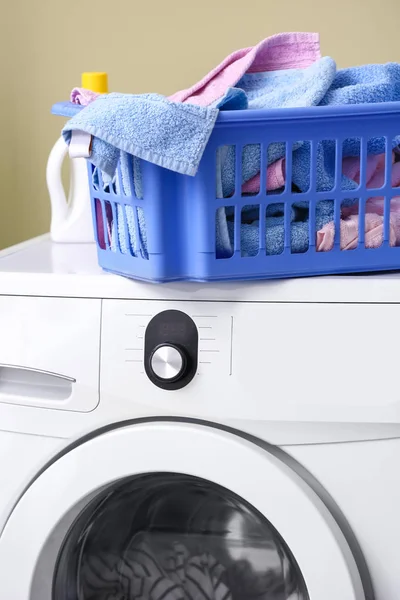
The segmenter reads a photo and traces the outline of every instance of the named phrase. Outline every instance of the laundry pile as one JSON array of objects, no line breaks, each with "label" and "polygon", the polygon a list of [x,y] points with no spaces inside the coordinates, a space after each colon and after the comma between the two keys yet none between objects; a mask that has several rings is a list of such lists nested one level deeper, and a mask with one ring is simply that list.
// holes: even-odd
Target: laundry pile
[{"label": "laundry pile", "polygon": [[109,553],[91,555],[82,566],[80,577],[83,584],[84,600],[193,600],[200,597],[204,600],[232,600],[231,592],[222,580],[225,568],[208,553],[191,557],[186,547],[180,543],[175,543],[161,558],[156,556],[145,541],[141,541],[122,555]]},{"label": "laundry pile", "polygon": [[[185,175],[194,176],[220,111],[344,105],[396,101],[400,101],[400,65],[396,63],[363,66],[339,70],[331,57],[321,57],[318,33],[283,33],[264,40],[254,47],[236,51],[190,89],[179,92],[168,98],[155,94],[134,95],[120,94],[97,95],[75,88],[70,100],[83,108],[65,125],[63,133],[67,143],[71,141],[71,132],[77,130],[86,132],[92,136],[90,161],[96,166],[95,179],[100,187],[128,194],[134,189],[138,198],[143,198],[140,158]],[[260,216],[250,199],[260,191],[260,144],[248,144],[242,151],[242,195],[249,196],[249,203],[241,222],[241,249],[243,255],[257,255]],[[111,214],[106,214],[106,225],[99,210],[98,226],[107,228],[112,248],[116,250],[117,242],[125,254],[130,247],[134,253],[147,257],[146,227],[142,210],[138,207],[136,216],[130,206],[126,209],[128,240],[121,207],[118,205],[117,223],[113,223]],[[390,140],[378,136],[367,141],[366,187],[375,190],[385,184],[385,156],[392,158],[391,181],[393,187],[400,187],[400,135]],[[266,183],[267,193],[278,195],[286,186],[286,144],[276,142],[268,146]],[[335,140],[327,140],[319,142],[316,157],[316,191],[329,192],[335,188]],[[307,192],[310,185],[311,158],[310,143],[300,139],[293,147],[290,185],[293,192]],[[228,198],[233,195],[235,186],[235,146],[225,146],[218,150],[216,172],[216,198]],[[351,138],[344,141],[342,149],[343,161],[340,182],[342,190],[355,190],[360,182],[360,139]],[[324,200],[317,204],[315,218],[316,250],[326,251],[332,248],[334,240],[334,200]],[[284,247],[284,203],[277,201],[268,208],[265,225],[267,254],[280,254]],[[310,245],[308,203],[301,201],[291,205],[291,252],[305,252]],[[372,195],[365,208],[365,246],[378,247],[383,241],[384,199]],[[342,249],[355,248],[358,242],[358,201],[353,198],[343,202],[340,226],[340,244]],[[233,252],[233,215],[223,206],[217,213],[217,257],[231,256]],[[400,202],[392,200],[390,220],[390,245],[400,245]],[[122,183],[114,175],[119,161],[121,166]],[[136,219],[138,223],[139,240],[136,231]]]},{"label": "laundry pile", "polygon": [[[365,206],[364,240],[366,248],[378,248],[382,243],[383,239],[384,199],[382,195],[367,199]],[[268,206],[266,213],[266,253],[270,255],[283,253],[284,247],[284,204],[279,202]],[[328,251],[333,248],[335,233],[333,218],[334,212],[334,204],[332,200],[324,200],[317,203],[316,216],[316,251]],[[357,201],[350,200],[344,203],[341,209],[340,232],[340,246],[342,251],[357,248],[359,231],[359,205]],[[310,245],[308,221],[309,217],[308,206],[306,202],[299,202],[292,205],[291,224],[291,248],[294,253],[306,252]],[[258,207],[248,206],[246,212],[250,223],[241,223],[241,245],[242,255],[253,256],[257,254],[259,246],[258,235],[259,228]],[[379,189],[384,185],[386,154],[368,155],[366,166],[366,189]],[[390,201],[390,224],[389,240],[391,246],[400,246],[400,195]],[[360,182],[360,156],[343,158],[342,175],[357,186]],[[396,154],[392,152],[392,169],[391,181],[392,187],[400,187],[400,162],[395,162]],[[226,246],[229,252],[233,244],[234,224],[228,213],[226,220],[230,244]],[[284,182],[284,174],[285,159],[279,161],[280,176],[274,173],[275,181]],[[250,184],[259,191],[259,175],[242,186],[249,188]],[[270,175],[266,181],[270,183],[268,189],[278,194],[283,186],[275,187]],[[276,163],[268,168],[268,172],[279,167]]]},{"label": "laundry pile", "polygon": [[[255,573],[246,561],[239,561],[232,572],[228,573],[225,567],[211,554],[207,552],[192,555],[184,544],[177,541],[161,551],[155,552],[142,534],[138,536],[136,542],[122,553],[102,552],[86,554],[79,571],[80,588],[82,593],[82,600],[224,600],[258,598],[265,600],[304,600],[300,592],[295,591],[295,584],[290,590],[272,568],[262,573]],[[288,578],[289,567],[285,558],[281,557]]]}]

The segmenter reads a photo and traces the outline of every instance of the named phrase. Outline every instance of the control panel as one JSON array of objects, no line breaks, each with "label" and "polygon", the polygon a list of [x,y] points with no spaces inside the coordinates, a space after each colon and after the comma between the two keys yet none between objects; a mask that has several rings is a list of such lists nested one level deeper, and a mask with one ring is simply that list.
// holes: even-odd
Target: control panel
[{"label": "control panel", "polygon": [[196,373],[198,360],[198,333],[196,325],[188,315],[178,310],[166,310],[155,315],[148,324],[144,336],[144,365],[147,376],[157,386],[163,389],[174,390],[185,387],[193,378]]},{"label": "control panel", "polygon": [[[331,304],[268,302],[46,298],[32,297],[5,297],[0,295],[0,319],[3,335],[0,341],[0,418],[3,429],[51,436],[68,437],[104,424],[139,418],[174,416],[199,419],[241,429],[279,444],[296,443],[354,439],[355,424],[360,426],[360,440],[399,436],[400,404],[397,397],[397,354],[393,351],[393,333],[396,329],[399,305],[362,304]],[[351,322],[357,352],[352,358],[352,369],[332,369],[343,345],[343,323]],[[374,377],[358,377],[371,362],[371,341],[383,351],[374,354]],[[319,345],[321,322],[326,324],[329,340],[321,353]],[[381,324],[372,333],[365,323],[372,319]],[[351,393],[356,381],[358,394]]]},{"label": "control panel", "polygon": [[187,385],[193,395],[195,387],[199,394],[203,386],[212,386],[215,381],[231,377],[232,371],[232,342],[233,318],[230,305],[207,303],[188,302],[104,300],[102,309],[101,364],[102,391],[129,397],[137,397],[138,391],[147,394],[157,390],[184,390]]}]

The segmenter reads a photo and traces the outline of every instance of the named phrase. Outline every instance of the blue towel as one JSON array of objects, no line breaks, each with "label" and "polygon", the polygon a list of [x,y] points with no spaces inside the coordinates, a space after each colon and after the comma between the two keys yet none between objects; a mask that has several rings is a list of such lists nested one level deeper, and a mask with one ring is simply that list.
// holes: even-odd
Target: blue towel
[{"label": "blue towel", "polygon": [[[119,242],[120,248],[123,254],[133,254],[133,256],[148,259],[147,232],[144,210],[140,207],[123,206],[117,203],[117,227],[113,222],[112,233],[112,240],[111,247],[114,252],[117,248],[117,237]],[[123,190],[119,190],[118,179],[116,181],[116,190],[117,194],[123,193],[124,195],[131,196],[134,194],[139,199],[143,198],[142,191],[142,183],[140,163],[139,159],[125,152],[121,152],[120,162],[122,185]],[[128,233],[128,239],[126,239],[124,220],[124,209],[126,218]],[[130,174],[132,174],[134,190],[131,189],[131,180]],[[137,215],[138,231],[136,225],[135,210]]]},{"label": "blue towel", "polygon": [[333,59],[329,57],[323,57],[308,67],[300,69],[294,69],[257,73],[249,73],[244,75],[237,85],[247,93],[249,108],[254,109],[304,107],[318,105],[324,97],[335,79],[336,71],[336,65]]},{"label": "blue towel", "polygon": [[[336,64],[330,57],[323,57],[306,69],[292,69],[284,71],[245,74],[236,86],[246,93],[249,109],[260,109],[294,107],[305,107],[319,104],[327,92],[335,78],[336,70]],[[229,197],[234,192],[235,184],[235,147],[229,146],[224,157],[219,154],[217,162],[217,169],[221,171],[221,188],[217,188],[217,197]],[[246,145],[243,150],[242,165],[242,183],[246,182],[257,174],[260,170],[260,146],[256,144]],[[285,155],[285,144],[281,143],[269,144],[267,163],[271,164]],[[231,109],[238,109],[238,105],[232,102],[227,105],[220,104],[221,110]],[[294,148],[300,147],[300,142]]]},{"label": "blue towel", "polygon": [[[400,101],[400,65],[396,63],[377,65],[367,65],[340,70],[335,74],[335,65],[331,58],[322,58],[307,69],[292,70],[273,73],[246,74],[238,84],[247,94],[249,108],[254,109],[281,107],[317,105],[337,105],[370,103],[396,101]],[[317,191],[331,191],[334,186],[335,146],[334,142],[324,141],[319,146],[317,153]],[[309,187],[310,163],[310,146],[308,142],[298,142],[294,148],[292,182],[302,191],[307,191]],[[226,158],[222,168],[221,187],[219,197],[228,197],[234,192],[234,177],[235,171],[234,148],[230,147],[226,154]],[[260,171],[260,153],[258,145],[249,145],[244,149],[242,166],[243,182],[247,181]],[[360,141],[357,137],[343,141],[343,156],[358,156],[360,151]],[[385,152],[385,141],[383,137],[368,139],[367,152],[371,154],[379,154]],[[284,156],[284,145],[275,144],[269,147],[268,165]],[[342,176],[341,188],[349,190],[355,189],[357,185],[347,177]],[[392,148],[400,145],[400,135],[392,140]]]},{"label": "blue towel", "polygon": [[[338,71],[332,84],[320,102],[320,106],[372,103],[396,101],[400,101],[400,64],[394,63],[367,65],[345,69]],[[330,191],[334,186],[335,150],[335,144],[331,141],[325,141],[320,144],[317,154],[317,191]],[[307,142],[293,154],[293,173],[292,182],[302,191],[306,191],[309,187],[310,159],[310,146]],[[358,137],[344,140],[342,152],[344,157],[349,156],[360,156],[360,141]],[[379,154],[385,152],[385,141],[384,136],[368,139],[367,154]],[[342,175],[341,188],[347,190],[355,189],[358,185],[346,177]],[[400,145],[400,134],[391,141],[392,149]]]},{"label": "blue towel", "polygon": [[[329,105],[358,104],[396,101],[400,100],[400,64],[390,63],[386,65],[368,65],[339,70],[335,76],[333,60],[324,58],[308,68],[286,72],[253,74],[245,75],[237,86],[243,86],[247,94],[250,108],[266,108],[290,106],[307,106],[307,102],[325,106]],[[317,191],[330,191],[334,187],[335,153],[335,142],[324,141],[319,146],[317,153]],[[310,143],[299,141],[293,155],[293,173],[292,182],[302,191],[308,191],[310,180]],[[247,181],[260,171],[259,146],[246,146],[243,162],[243,181]],[[225,166],[226,172],[221,175],[223,197],[231,195],[234,189],[234,149],[228,153]],[[343,156],[358,156],[360,152],[360,139],[355,138],[345,140],[343,146]],[[367,148],[368,154],[379,154],[385,151],[385,141],[383,137],[369,139]],[[342,180],[342,189],[352,190],[358,186],[352,181],[343,175]],[[268,157],[268,165],[283,156],[283,147],[277,146],[276,153]],[[400,144],[400,135],[391,142],[393,148]],[[293,79],[295,83],[292,100],[290,83]],[[322,83],[314,80],[320,78]],[[311,86],[308,91],[307,84]]]},{"label": "blue towel", "polygon": [[[282,253],[284,249],[284,203],[277,203],[268,206],[266,214],[266,237],[265,244],[267,255],[277,255]],[[308,208],[305,202],[300,202],[293,205],[291,210],[290,240],[292,253],[303,253],[307,251],[310,243],[309,236],[309,213]],[[258,254],[259,250],[259,221],[258,219],[249,224],[241,223],[241,254],[244,256],[254,256]],[[315,222],[317,231],[332,220],[333,210],[333,201],[329,200],[325,200],[318,203],[316,207],[316,215]],[[234,235],[234,222],[228,221],[228,229],[231,247],[233,247]],[[220,257],[227,257],[225,254]]]},{"label": "blue towel", "polygon": [[217,108],[195,106],[190,104],[174,103],[157,94],[130,95],[113,93],[101,96],[71,119],[63,129],[64,138],[68,144],[71,137],[71,131],[78,130],[90,133],[93,137],[91,162],[107,174],[113,176],[122,151],[179,173],[194,176],[197,171],[198,166],[219,112]]},{"label": "blue towel", "polygon": [[248,108],[248,99],[247,95],[243,89],[235,88],[228,88],[228,89],[224,96],[212,105],[221,110],[244,110]]},{"label": "blue towel", "polygon": [[[335,180],[335,142],[332,140],[325,140],[320,142],[317,149],[316,164],[316,187],[317,191],[330,191],[334,188]],[[293,152],[292,167],[292,182],[301,192],[307,192],[310,186],[311,156],[311,152],[310,143],[306,141],[297,149]],[[350,190],[358,188],[358,184],[342,174],[341,177],[341,188],[345,190]]]},{"label": "blue towel", "polygon": [[[277,255],[282,253],[284,249],[284,221],[283,217],[266,218],[266,237],[265,241],[266,247],[266,255]],[[259,251],[259,222],[257,220],[252,224],[241,224],[241,255],[247,257],[256,256]],[[307,223],[301,222],[292,222],[290,235],[291,243],[291,251],[294,253],[302,253],[306,252],[309,246],[309,240],[308,227]],[[233,240],[233,223],[229,222],[228,227],[231,240]]]},{"label": "blue towel", "polygon": [[[319,105],[337,105],[400,101],[400,64],[390,63],[385,65],[368,65],[340,70],[324,96],[320,98]],[[335,186],[335,142],[327,140],[318,145],[316,161],[316,191],[331,191]],[[310,182],[311,155],[309,142],[305,141],[294,148],[292,167],[292,183],[305,193],[309,188]],[[283,216],[276,215],[266,217],[266,254],[280,254],[284,248],[284,227]],[[292,217],[290,237],[291,241],[291,251],[295,253],[306,251],[309,244],[309,226],[308,217],[304,218],[295,213]],[[244,255],[252,256],[258,253],[259,221],[248,224],[241,224],[241,250]],[[334,214],[334,205],[332,201],[319,202],[316,209],[316,231],[320,230],[324,225],[333,220]],[[255,86],[255,90],[247,89],[249,97],[249,108],[262,108],[261,104],[263,100],[262,77],[258,77],[259,87]],[[357,137],[343,141],[343,156],[358,156],[360,152],[360,141]],[[385,139],[381,137],[368,139],[367,150],[368,154],[379,154],[385,152]],[[227,225],[229,240],[229,245],[217,249],[220,256],[232,255],[233,241],[233,223],[228,221]],[[341,189],[352,190],[357,188],[358,184],[341,174]],[[400,135],[391,141],[392,149],[400,145]],[[225,180],[229,182],[222,190],[232,192],[230,180],[225,174]],[[226,243],[226,239],[219,236],[217,243]],[[224,227],[221,213],[219,227],[222,231]],[[352,204],[356,199],[344,201],[344,204]],[[249,173],[243,168],[244,179]],[[253,76],[246,74],[245,79]],[[229,211],[225,217],[230,218]],[[224,174],[220,179],[224,182]]]},{"label": "blue towel", "polygon": [[[304,107],[314,105],[319,103],[333,82],[336,71],[335,61],[328,57],[324,57],[306,69],[295,69],[263,73],[246,74],[236,86],[244,90],[248,99],[248,108],[252,109],[292,107]],[[235,191],[235,148],[231,146],[218,148],[217,157],[217,187],[216,192],[218,198],[229,197]],[[217,211],[216,225],[217,255],[223,257],[231,256],[233,251],[232,240],[232,227],[227,225],[227,219],[230,215],[229,209],[221,208]],[[259,144],[249,144],[244,147],[242,157],[242,183],[246,182],[256,175],[260,170],[261,158]],[[284,143],[275,142],[268,146],[267,164],[269,165],[285,156],[286,147]],[[220,102],[219,106],[220,110],[237,109],[243,100],[239,95],[233,97],[230,103]],[[294,150],[300,147],[302,142],[293,145]],[[245,225],[243,231],[250,231],[250,226]]]},{"label": "blue towel", "polygon": [[[235,190],[235,146],[226,146],[218,149],[217,156],[217,173],[221,173],[220,177],[221,185],[218,185],[219,175],[217,179],[217,197],[219,198],[231,196]],[[246,182],[256,175],[260,170],[261,163],[260,144],[248,144],[243,148],[242,159],[242,184]],[[286,147],[284,143],[279,142],[269,144],[267,152],[267,164],[269,165],[285,156]],[[294,150],[299,148],[302,144],[298,143],[293,145]]]},{"label": "blue towel", "polygon": [[396,63],[389,63],[385,64],[371,64],[343,69],[338,71],[334,80],[328,91],[321,100],[320,105],[334,105],[355,104],[384,102],[400,100],[400,64]]},{"label": "blue towel", "polygon": [[51,111],[53,115],[62,116],[70,118],[74,116],[80,112],[83,108],[83,106],[75,104],[69,101],[65,101],[63,102],[59,102],[53,105]]},{"label": "blue towel", "polygon": [[[307,69],[304,69],[245,75],[237,85],[245,90],[248,98],[248,105],[250,109],[320,105],[337,105],[370,103],[396,101],[400,101],[400,64],[392,63],[384,65],[368,65],[340,70],[335,75],[335,65],[331,58],[322,58]],[[334,186],[335,146],[333,142],[325,141],[320,144],[317,154],[317,191],[331,191]],[[298,142],[294,149],[292,182],[302,191],[307,191],[309,187],[310,161],[310,146],[308,142]],[[226,153],[226,158],[222,168],[220,197],[228,197],[233,193],[235,168],[234,148],[230,147]],[[243,182],[247,181],[260,171],[260,151],[258,145],[247,145],[243,152],[242,175]],[[358,156],[360,151],[360,140],[356,138],[344,140],[342,152],[344,156]],[[385,152],[385,141],[382,136],[368,140],[367,150],[368,154],[379,154]],[[268,148],[268,165],[284,156],[284,144],[274,144]],[[342,180],[342,189],[355,189],[358,185],[343,175]],[[392,148],[400,145],[400,135],[392,140]]]},{"label": "blue towel", "polygon": [[[117,228],[113,223],[112,238],[112,250],[116,250],[117,237],[118,238],[122,254],[128,254],[132,252],[133,256],[148,259],[147,230],[143,208],[139,207],[134,208],[130,206],[117,204]],[[121,151],[120,163],[122,184],[122,193],[128,196],[135,195],[139,199],[143,199],[140,161],[138,158]],[[126,240],[124,220],[124,209],[125,211],[129,239]],[[131,183],[130,172],[133,176],[134,190],[131,189]],[[135,209],[137,214],[137,219],[139,231],[138,232],[134,213]],[[118,179],[116,185],[116,192],[120,194]]]},{"label": "blue towel", "polygon": [[[131,254],[136,257],[140,257],[144,259],[148,259],[147,233],[144,212],[141,207],[134,207],[117,203],[116,206],[116,222],[111,222],[111,250],[116,252],[119,246],[122,254]],[[119,166],[121,174],[121,186],[117,176],[111,177],[95,168],[92,177],[93,184],[95,189],[102,187],[105,192],[109,193],[111,187],[115,194],[134,197],[141,199],[143,198],[142,189],[142,181],[140,160],[127,153],[122,151],[120,154],[120,159]],[[127,225],[128,237],[125,233],[125,220]],[[136,210],[138,227],[136,226],[135,211]],[[132,191],[131,180],[133,181],[133,189]]]}]

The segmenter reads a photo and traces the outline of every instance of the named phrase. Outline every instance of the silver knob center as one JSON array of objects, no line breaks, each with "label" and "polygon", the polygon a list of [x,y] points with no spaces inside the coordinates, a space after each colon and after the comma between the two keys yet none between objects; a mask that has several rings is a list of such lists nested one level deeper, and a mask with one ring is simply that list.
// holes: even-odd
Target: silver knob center
[{"label": "silver knob center", "polygon": [[164,345],[156,349],[151,357],[151,368],[155,375],[159,378],[166,381],[172,380],[178,378],[185,368],[185,361],[183,356],[177,348],[168,345]]}]

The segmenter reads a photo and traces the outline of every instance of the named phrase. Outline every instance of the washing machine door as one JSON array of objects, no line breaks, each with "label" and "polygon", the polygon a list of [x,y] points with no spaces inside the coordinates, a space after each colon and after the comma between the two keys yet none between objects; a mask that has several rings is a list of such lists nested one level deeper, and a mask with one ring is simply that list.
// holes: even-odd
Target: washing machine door
[{"label": "washing machine door", "polygon": [[51,464],[34,480],[16,505],[0,537],[0,597],[24,600],[365,600],[362,582],[354,559],[342,532],[321,500],[294,471],[265,448],[230,432],[195,423],[143,422],[110,430],[76,444]]}]

